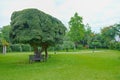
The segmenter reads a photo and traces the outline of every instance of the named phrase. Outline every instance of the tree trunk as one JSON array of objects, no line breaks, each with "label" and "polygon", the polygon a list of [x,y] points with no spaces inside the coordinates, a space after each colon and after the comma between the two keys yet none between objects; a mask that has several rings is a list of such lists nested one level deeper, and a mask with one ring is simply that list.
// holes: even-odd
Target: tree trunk
[{"label": "tree trunk", "polygon": [[47,61],[48,57],[47,46],[46,48],[45,46],[45,58]]},{"label": "tree trunk", "polygon": [[34,47],[34,54],[38,56],[40,56],[39,53],[38,48],[36,47]]},{"label": "tree trunk", "polygon": [[46,61],[48,57],[48,53],[47,50],[48,46],[44,45],[43,45],[40,51],[39,51],[37,46],[34,46],[34,54],[40,57],[43,57],[42,54],[43,51],[45,51],[45,59]]},{"label": "tree trunk", "polygon": [[6,46],[4,44],[3,49],[3,54],[6,54]]},{"label": "tree trunk", "polygon": [[39,55],[42,56],[42,52],[45,50],[43,46],[42,49],[39,51]]}]

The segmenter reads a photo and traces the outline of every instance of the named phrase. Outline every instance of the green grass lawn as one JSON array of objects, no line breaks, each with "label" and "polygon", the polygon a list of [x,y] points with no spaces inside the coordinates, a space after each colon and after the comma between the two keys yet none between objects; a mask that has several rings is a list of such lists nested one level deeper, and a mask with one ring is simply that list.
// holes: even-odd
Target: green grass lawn
[{"label": "green grass lawn", "polygon": [[32,54],[32,52],[30,53],[11,53],[4,55],[0,54],[0,80],[120,80],[120,51],[108,50],[101,50],[94,52],[96,53],[91,53],[93,52],[89,50],[81,50],[78,52],[57,52],[57,54],[52,54],[52,52],[50,52],[50,56],[47,62],[40,62],[29,64],[28,57],[29,54]]}]

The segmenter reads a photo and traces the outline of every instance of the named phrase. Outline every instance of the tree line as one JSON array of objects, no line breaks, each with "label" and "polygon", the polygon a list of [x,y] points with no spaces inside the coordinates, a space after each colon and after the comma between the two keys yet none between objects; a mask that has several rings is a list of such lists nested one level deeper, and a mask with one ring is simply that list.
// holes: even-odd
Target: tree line
[{"label": "tree line", "polygon": [[[105,27],[101,29],[100,33],[94,33],[91,29],[90,25],[88,24],[83,24],[83,18],[76,13],[74,15],[70,20],[68,23],[69,25],[69,29],[66,30],[68,31],[65,31],[66,29],[62,23],[57,19],[41,11],[39,11],[35,9],[24,9],[26,10],[15,12],[13,13],[11,17],[11,25],[7,25],[2,27],[0,30],[0,51],[4,53],[5,55],[6,51],[10,52],[11,51],[21,51],[19,52],[26,51],[31,51],[33,50],[38,51],[38,48],[35,47],[37,47],[47,49],[47,47],[50,46],[48,49],[49,50],[64,50],[68,51],[71,49],[75,50],[78,49],[89,49],[98,48],[111,49],[115,49],[120,50],[120,23],[115,24],[108,26]],[[63,36],[64,34],[64,38]],[[58,43],[60,44],[57,44]],[[31,47],[32,46],[34,47]]]},{"label": "tree line", "polygon": [[[115,49],[120,50],[120,23],[109,25],[111,26],[103,26],[105,27],[101,29],[100,32],[101,33],[96,33],[92,31],[90,25],[88,24],[83,24],[83,19],[82,17],[77,14],[79,13],[75,13],[73,17],[72,16],[69,22],[69,27],[70,31],[69,29],[68,32],[66,34],[67,38],[68,36],[71,42],[72,41],[74,45],[74,49],[79,48],[77,49],[82,48],[98,48],[111,49]],[[69,44],[68,45],[69,47]]]}]

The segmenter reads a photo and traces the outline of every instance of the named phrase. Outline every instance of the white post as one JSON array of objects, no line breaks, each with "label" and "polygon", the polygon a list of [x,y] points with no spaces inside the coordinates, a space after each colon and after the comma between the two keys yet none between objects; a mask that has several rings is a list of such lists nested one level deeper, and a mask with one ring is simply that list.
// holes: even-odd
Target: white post
[{"label": "white post", "polygon": [[6,54],[6,46],[3,46],[3,54]]}]

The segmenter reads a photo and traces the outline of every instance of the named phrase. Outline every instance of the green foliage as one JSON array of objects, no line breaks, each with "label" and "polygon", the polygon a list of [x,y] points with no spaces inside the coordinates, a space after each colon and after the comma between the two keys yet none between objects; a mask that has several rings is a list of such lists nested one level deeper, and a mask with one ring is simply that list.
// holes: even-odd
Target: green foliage
[{"label": "green foliage", "polygon": [[1,39],[0,42],[2,46],[8,46],[9,44],[5,39]]},{"label": "green foliage", "polygon": [[39,10],[35,9],[25,9],[25,10],[14,12],[11,17],[11,25],[12,29],[10,33],[10,37],[12,42],[15,43],[28,43],[32,46],[34,47],[35,46],[50,46],[55,44],[58,43],[62,42],[62,37],[64,36],[66,28],[65,27],[62,23],[62,22],[55,18]]},{"label": "green foliage", "polygon": [[9,33],[11,29],[11,26],[9,25],[5,26],[4,25],[1,29],[2,38],[8,42],[10,42]]},{"label": "green foliage", "polygon": [[0,31],[0,45],[4,46],[8,46],[9,44],[9,40],[10,42],[9,37],[9,33],[11,28],[10,25],[6,25],[8,26],[3,26]]},{"label": "green foliage", "polygon": [[78,50],[84,49],[83,45],[81,45],[79,44],[77,48],[80,49]]},{"label": "green foliage", "polygon": [[96,40],[97,41],[93,41],[92,43],[92,47],[95,47],[100,48],[101,47],[101,43],[100,42]]},{"label": "green foliage", "polygon": [[28,44],[12,44],[10,47],[13,52],[23,52],[28,51],[32,51],[32,49],[30,45]]},{"label": "green foliage", "polygon": [[89,46],[90,46],[90,44],[93,38],[94,34],[92,31],[90,26],[88,25],[90,24],[86,24],[85,27],[85,35],[83,39],[84,44],[82,45],[86,46],[84,45]]},{"label": "green foliage", "polygon": [[120,42],[117,42],[116,45],[116,49],[119,50],[120,50]]},{"label": "green foliage", "polygon": [[[0,46],[2,46],[1,51],[3,52],[3,54],[6,54],[6,51],[10,51],[9,44],[10,44],[9,33],[11,28],[10,25],[4,26],[0,29]],[[8,48],[6,49],[6,45]],[[8,49],[8,50],[7,49]]]},{"label": "green foliage", "polygon": [[22,51],[25,51],[23,52],[28,51],[26,52],[31,51],[32,51],[32,49],[30,45],[28,44],[22,44],[21,47],[22,47]]},{"label": "green foliage", "polygon": [[116,34],[120,36],[120,23],[116,24],[114,24],[114,29],[116,33]]},{"label": "green foliage", "polygon": [[120,42],[112,41],[110,41],[109,46],[108,45],[109,49],[113,49],[120,50]]},{"label": "green foliage", "polygon": [[116,49],[117,45],[116,47],[117,43],[115,37],[120,35],[120,31],[119,33],[120,29],[120,24],[116,24],[109,26],[102,29],[101,31],[102,41],[103,39],[102,43],[106,44],[104,45],[111,49]]},{"label": "green foliage", "polygon": [[107,39],[110,40],[114,40],[115,38],[115,32],[113,26],[108,26],[110,27],[106,27],[101,30],[102,36],[109,38]]},{"label": "green foliage", "polygon": [[70,29],[69,34],[70,37],[73,42],[78,42],[83,39],[85,30],[84,25],[82,21],[82,17],[79,16],[78,13],[75,13],[73,17],[72,16],[69,22]]},{"label": "green foliage", "polygon": [[66,50],[67,52],[69,49],[73,49],[74,47],[74,43],[73,43],[68,35],[68,33],[66,33],[65,37],[64,35],[63,45],[62,43],[62,48]]},{"label": "green foliage", "polygon": [[3,46],[0,45],[0,53],[2,53]]},{"label": "green foliage", "polygon": [[31,53],[24,52],[26,53],[10,53],[5,55],[5,56],[0,54],[0,80],[62,80],[60,79],[65,80],[120,80],[120,69],[119,71],[120,65],[120,51],[108,50],[99,50],[99,52],[96,52],[92,54],[92,51],[90,50],[81,50],[78,52],[65,52],[63,53],[59,52],[59,54],[55,54],[55,55],[52,53],[50,54],[51,58],[46,62],[37,63],[29,64],[28,59],[28,55],[33,54],[30,52]]},{"label": "green foliage", "polygon": [[12,47],[11,48],[13,52],[21,52],[21,45],[19,44],[14,44],[10,46]]}]

